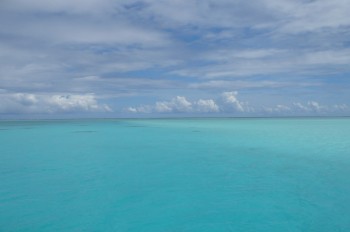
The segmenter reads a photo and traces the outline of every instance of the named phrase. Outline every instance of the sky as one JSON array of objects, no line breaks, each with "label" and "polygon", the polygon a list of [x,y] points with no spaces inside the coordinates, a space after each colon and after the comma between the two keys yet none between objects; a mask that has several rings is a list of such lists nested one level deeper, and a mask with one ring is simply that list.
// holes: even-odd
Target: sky
[{"label": "sky", "polygon": [[23,118],[106,117],[146,117],[227,116],[231,117],[268,116],[350,116],[350,1],[346,0],[158,0],[127,0],[123,1],[105,0],[61,0],[57,1],[37,0],[0,0],[0,118]]}]

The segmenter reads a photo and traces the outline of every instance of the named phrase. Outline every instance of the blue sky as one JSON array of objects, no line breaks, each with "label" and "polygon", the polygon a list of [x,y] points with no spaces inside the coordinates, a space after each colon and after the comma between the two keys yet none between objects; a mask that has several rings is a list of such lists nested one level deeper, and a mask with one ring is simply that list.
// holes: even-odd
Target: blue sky
[{"label": "blue sky", "polygon": [[339,116],[350,115],[350,16],[350,0],[254,0],[250,1],[206,0],[137,1],[87,0],[67,0],[55,1],[33,0],[2,0],[0,4],[0,118],[23,117],[145,117],[190,116],[300,116],[304,115]]}]

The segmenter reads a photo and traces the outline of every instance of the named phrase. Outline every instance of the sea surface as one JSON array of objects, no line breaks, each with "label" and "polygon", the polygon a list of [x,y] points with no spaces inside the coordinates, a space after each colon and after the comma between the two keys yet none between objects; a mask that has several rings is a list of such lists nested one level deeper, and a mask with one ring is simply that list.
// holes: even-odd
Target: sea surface
[{"label": "sea surface", "polygon": [[331,232],[350,231],[350,118],[298,118],[294,119],[146,119],[15,121],[0,121],[0,232],[17,231],[29,232],[52,231],[180,232],[224,232],[228,231],[275,232]]}]

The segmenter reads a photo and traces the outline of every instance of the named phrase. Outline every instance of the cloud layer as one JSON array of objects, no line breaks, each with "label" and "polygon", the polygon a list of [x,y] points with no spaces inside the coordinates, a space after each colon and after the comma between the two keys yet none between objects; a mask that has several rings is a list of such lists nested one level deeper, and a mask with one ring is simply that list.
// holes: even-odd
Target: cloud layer
[{"label": "cloud layer", "polygon": [[[119,1],[107,0],[70,1],[66,0],[51,2],[40,0],[2,0],[0,10],[0,92],[3,96],[0,100],[1,113],[17,112],[22,114],[37,111],[35,105],[40,104],[44,105],[42,112],[51,110],[57,114],[72,111],[88,112],[103,109],[102,105],[108,105],[115,113],[134,104],[140,107],[131,107],[129,111],[146,112],[200,112],[205,113],[238,112],[253,113],[265,106],[266,115],[272,113],[301,111],[303,107],[312,108],[315,115],[325,111],[314,103],[321,102],[329,106],[337,105],[339,110],[350,103],[350,82],[348,77],[350,72],[350,17],[350,2],[342,0],[264,0],[242,1],[220,0],[178,0],[174,1],[134,0]],[[27,103],[21,103],[16,97],[19,93],[25,96]],[[231,89],[239,91],[241,97],[250,101],[237,101],[237,95]],[[70,99],[51,97],[62,94]],[[35,102],[29,107],[30,98]],[[85,96],[83,100],[78,100],[79,96]],[[93,96],[89,101],[86,96]]]}]

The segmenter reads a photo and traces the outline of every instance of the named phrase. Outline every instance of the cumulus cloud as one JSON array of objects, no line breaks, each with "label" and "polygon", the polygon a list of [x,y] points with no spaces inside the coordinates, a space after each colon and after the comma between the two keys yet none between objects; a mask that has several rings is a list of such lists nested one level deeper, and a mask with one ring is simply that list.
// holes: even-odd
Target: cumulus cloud
[{"label": "cumulus cloud", "polygon": [[156,102],[155,107],[155,111],[158,112],[172,112],[173,110],[171,106],[170,107],[168,102]]},{"label": "cumulus cloud", "polygon": [[284,105],[280,104],[279,104],[274,107],[264,107],[263,110],[269,113],[280,113],[291,112],[292,110],[293,109],[289,106]]},{"label": "cumulus cloud", "polygon": [[111,111],[111,109],[107,106],[109,105],[99,105],[94,95],[54,95],[49,97],[46,101],[48,105],[49,105],[53,112],[57,110],[57,109],[61,110],[65,112],[78,111],[90,111],[94,112],[99,111]]},{"label": "cumulus cloud", "polygon": [[335,110],[344,111],[348,110],[349,108],[349,106],[345,104],[335,104],[333,107]]},{"label": "cumulus cloud", "polygon": [[202,113],[242,115],[246,115],[269,116],[273,115],[278,116],[301,116],[305,115],[309,116],[314,115],[345,115],[350,112],[350,107],[346,104],[342,104],[326,105],[314,100],[310,100],[305,102],[296,102],[288,104],[277,104],[273,106],[251,106],[246,102],[241,101],[238,97],[238,91],[228,91],[220,94],[216,99],[200,99],[191,101],[183,96],[177,96],[168,101],[160,101],[156,102],[152,105],[143,105],[135,107],[130,106],[125,109],[126,112],[133,113]]},{"label": "cumulus cloud", "polygon": [[[132,113],[150,113],[154,112],[161,113],[193,113],[197,112],[202,113],[212,113],[219,112],[220,108],[217,104],[213,99],[200,99],[196,101],[191,102],[183,96],[177,96],[169,101],[160,101],[156,102],[153,106],[147,105],[149,106],[128,107],[125,111]],[[146,108],[148,110],[142,110]]]},{"label": "cumulus cloud", "polygon": [[91,94],[79,95],[74,94],[58,95],[41,95],[22,93],[6,93],[1,95],[0,113],[4,114],[25,113],[63,113],[86,112],[111,112],[112,110],[108,105],[104,104],[99,104],[95,96]]},{"label": "cumulus cloud", "polygon": [[127,112],[134,113],[151,113],[152,111],[152,107],[147,105],[141,105],[143,106],[133,107],[127,107],[126,110]]},{"label": "cumulus cloud", "polygon": [[308,108],[306,106],[299,102],[295,102],[297,103],[293,103],[293,105],[297,110],[304,111],[308,111]]},{"label": "cumulus cloud", "polygon": [[325,105],[320,103],[316,101],[311,100],[303,103],[299,102],[295,102],[289,105],[287,105],[277,104],[276,106],[268,107],[263,107],[263,111],[270,114],[295,115],[316,115],[333,114],[344,113],[348,112],[350,108],[347,104],[343,104]]},{"label": "cumulus cloud", "polygon": [[[126,111],[132,113],[149,113],[153,112],[162,113],[207,113],[232,112],[232,111],[240,113],[250,108],[243,106],[244,104],[237,99],[237,92],[225,92],[220,96],[224,99],[219,99],[219,101],[215,101],[214,99],[200,99],[190,102],[186,97],[182,96],[177,96],[169,101],[160,101],[156,102],[153,106],[147,105],[149,106],[130,107],[126,108]],[[147,107],[147,111],[141,110]],[[221,104],[216,103],[220,102]]]},{"label": "cumulus cloud", "polygon": [[214,100],[210,99],[205,100],[201,99],[200,99],[196,102],[197,110],[200,112],[219,112],[219,107]]},{"label": "cumulus cloud", "polygon": [[326,111],[328,107],[327,106],[319,105],[321,104],[315,101],[308,101],[305,105],[305,103],[303,104],[299,102],[295,103],[293,103],[294,110],[298,111],[309,112],[317,112]]},{"label": "cumulus cloud", "polygon": [[153,105],[143,105],[135,107],[131,107],[131,106],[126,108],[125,111],[131,113],[150,113],[154,112],[161,113],[169,113],[173,112],[178,113],[192,112],[193,110],[193,106],[194,104],[187,100],[186,97],[182,96],[177,96],[175,97],[169,101],[159,101],[157,102]]},{"label": "cumulus cloud", "polygon": [[20,104],[28,106],[33,105],[38,102],[38,101],[37,97],[33,94],[26,94],[20,93],[16,93],[11,96],[13,100],[14,100]]},{"label": "cumulus cloud", "polygon": [[231,92],[225,92],[221,95],[224,106],[226,109],[240,112],[244,112],[245,110],[243,105],[245,104],[241,102],[237,99],[238,92],[237,91],[233,91]]},{"label": "cumulus cloud", "polygon": [[314,111],[319,111],[324,107],[319,105],[321,104],[317,103],[319,102],[313,101],[309,101],[308,103],[309,109],[313,110]]},{"label": "cumulus cloud", "polygon": [[138,113],[138,111],[136,107],[127,107],[126,110],[126,112],[134,113]]},{"label": "cumulus cloud", "polygon": [[155,108],[156,112],[188,112],[192,111],[192,103],[188,101],[185,97],[181,96],[178,96],[167,102],[166,101],[162,102],[156,102],[156,104]]}]

